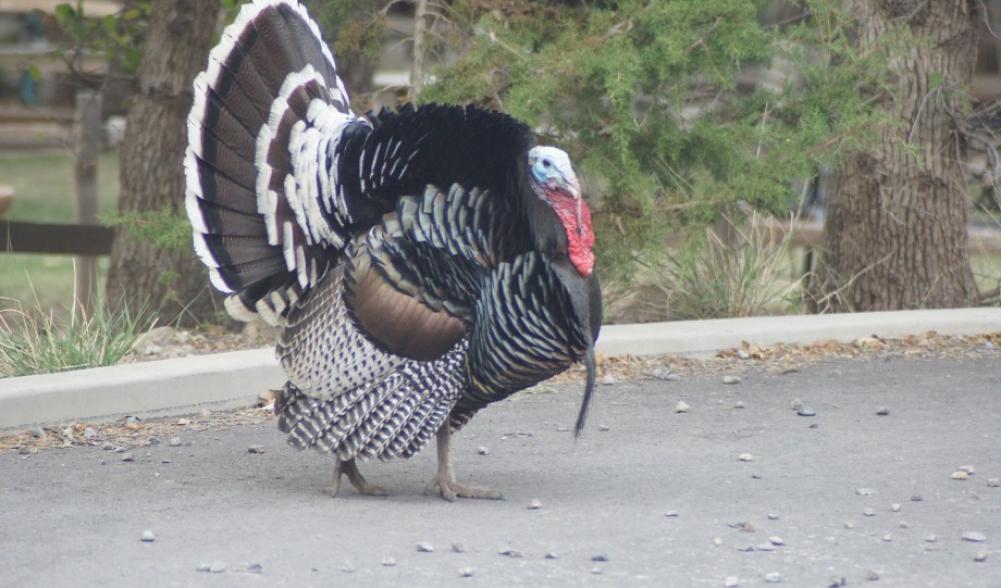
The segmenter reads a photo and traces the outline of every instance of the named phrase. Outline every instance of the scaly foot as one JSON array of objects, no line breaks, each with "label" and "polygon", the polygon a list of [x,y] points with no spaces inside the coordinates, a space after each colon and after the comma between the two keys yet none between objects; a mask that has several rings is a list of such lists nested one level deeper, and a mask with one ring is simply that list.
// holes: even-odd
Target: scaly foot
[{"label": "scaly foot", "polygon": [[378,485],[372,484],[367,481],[358,469],[354,459],[344,460],[337,458],[331,484],[331,496],[335,497],[339,494],[341,480],[342,476],[346,475],[352,485],[361,495],[384,496],[388,495],[387,491]]},{"label": "scaly foot", "polygon": [[466,498],[500,500],[504,498],[501,493],[488,488],[462,485],[456,482],[451,463],[450,450],[451,429],[447,419],[438,430],[437,437],[438,471],[429,490],[438,492],[446,500],[451,502],[460,497]]},{"label": "scaly foot", "polygon": [[503,496],[501,493],[486,487],[468,486],[459,484],[448,474],[443,475],[439,473],[432,482],[431,487],[429,491],[440,493],[441,497],[450,502],[454,501],[458,498],[464,498],[502,500]]}]

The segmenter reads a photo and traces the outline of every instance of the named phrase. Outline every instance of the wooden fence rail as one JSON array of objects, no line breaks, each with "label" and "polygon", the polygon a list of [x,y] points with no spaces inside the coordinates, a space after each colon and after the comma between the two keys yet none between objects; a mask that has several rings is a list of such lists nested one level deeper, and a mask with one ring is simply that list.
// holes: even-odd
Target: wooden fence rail
[{"label": "wooden fence rail", "polygon": [[[35,223],[0,220],[0,253],[31,253],[61,255],[104,256],[110,254],[113,237],[113,228],[95,225]],[[819,248],[823,246],[823,226],[816,222],[804,222],[772,221],[777,240],[792,230],[792,245],[796,247]],[[1001,231],[988,228],[972,227],[968,231],[970,253],[1001,255]]]},{"label": "wooden fence rail", "polygon": [[0,253],[24,253],[90,256],[98,257],[110,255],[114,233],[111,227],[96,225],[37,223],[0,220]]}]

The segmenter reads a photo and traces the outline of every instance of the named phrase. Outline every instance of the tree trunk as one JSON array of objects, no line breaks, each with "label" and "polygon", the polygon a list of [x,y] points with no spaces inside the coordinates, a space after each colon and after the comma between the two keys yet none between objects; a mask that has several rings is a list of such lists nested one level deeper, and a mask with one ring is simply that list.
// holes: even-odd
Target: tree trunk
[{"label": "tree trunk", "polygon": [[[967,306],[977,297],[967,249],[967,211],[965,161],[966,147],[960,125],[969,101],[966,92],[971,82],[976,52],[974,24],[976,2],[964,0],[851,0],[850,8],[857,21],[859,51],[879,51],[886,59],[893,91],[875,100],[895,122],[880,129],[876,146],[848,155],[836,173],[827,216],[826,243],[812,291],[814,311],[866,311]],[[911,34],[888,39],[900,27],[909,27]]]},{"label": "tree trunk", "polygon": [[107,290],[109,303],[115,306],[123,303],[132,311],[143,307],[157,312],[161,323],[170,322],[179,317],[187,323],[211,317],[217,307],[209,291],[206,271],[193,254],[184,209],[185,183],[183,161],[187,133],[186,120],[192,101],[192,83],[196,74],[204,68],[213,40],[219,9],[218,0],[154,0],[151,21],[138,74],[138,88],[128,113],[126,133],[120,149],[121,173],[121,194],[118,207],[123,223],[116,231]]}]

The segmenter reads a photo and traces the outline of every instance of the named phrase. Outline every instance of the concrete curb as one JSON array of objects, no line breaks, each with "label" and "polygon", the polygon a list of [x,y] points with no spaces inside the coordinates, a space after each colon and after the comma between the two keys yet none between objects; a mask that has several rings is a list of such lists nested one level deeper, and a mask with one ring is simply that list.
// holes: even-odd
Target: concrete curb
[{"label": "concrete curb", "polygon": [[[17,429],[36,424],[76,421],[104,422],[123,415],[168,415],[189,414],[201,407],[224,408],[253,406],[260,392],[281,386],[285,378],[272,350],[267,348],[25,377],[0,379],[0,430]],[[748,341],[761,345],[781,343],[807,343],[831,339],[846,341],[872,335],[888,338],[933,331],[947,335],[969,335],[1001,331],[1001,309],[968,309],[767,317],[605,326],[596,350],[608,356],[665,354],[669,353],[710,354]]]}]

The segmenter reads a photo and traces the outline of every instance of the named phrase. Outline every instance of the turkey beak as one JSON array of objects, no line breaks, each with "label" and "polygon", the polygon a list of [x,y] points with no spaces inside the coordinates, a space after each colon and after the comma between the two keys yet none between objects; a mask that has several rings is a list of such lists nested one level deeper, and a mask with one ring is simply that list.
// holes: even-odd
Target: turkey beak
[{"label": "turkey beak", "polygon": [[575,199],[576,211],[577,230],[578,236],[582,236],[584,231],[583,226],[583,201],[581,197],[581,192],[579,182],[575,175],[571,172],[569,177],[565,177],[561,183],[563,190]]},{"label": "turkey beak", "polygon": [[585,360],[586,374],[586,384],[579,413],[575,427],[575,438],[579,438],[583,431],[588,413],[594,390],[596,377],[596,364],[593,343],[589,343]]}]

